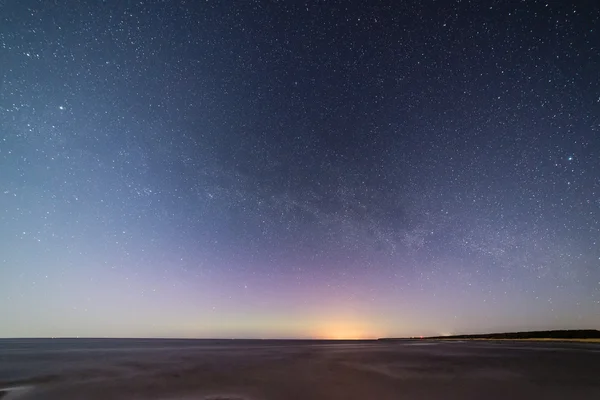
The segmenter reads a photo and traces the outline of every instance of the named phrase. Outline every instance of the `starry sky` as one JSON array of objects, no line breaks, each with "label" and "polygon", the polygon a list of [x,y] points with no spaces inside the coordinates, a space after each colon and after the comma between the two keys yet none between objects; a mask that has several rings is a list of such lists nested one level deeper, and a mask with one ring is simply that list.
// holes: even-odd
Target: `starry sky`
[{"label": "starry sky", "polygon": [[112,337],[357,338],[565,328],[600,328],[600,6],[596,2],[494,1],[154,1],[67,1],[1,0],[0,11],[0,337],[81,336]]}]

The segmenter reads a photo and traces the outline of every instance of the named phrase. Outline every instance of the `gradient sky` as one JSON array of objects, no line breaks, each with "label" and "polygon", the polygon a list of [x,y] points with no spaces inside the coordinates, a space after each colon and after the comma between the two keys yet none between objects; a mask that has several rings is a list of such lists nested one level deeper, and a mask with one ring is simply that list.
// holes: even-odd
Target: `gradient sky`
[{"label": "gradient sky", "polygon": [[119,1],[60,1],[2,0],[0,8],[0,337],[40,336],[247,337],[374,337],[539,329],[600,328],[600,7],[597,2],[481,1]]}]

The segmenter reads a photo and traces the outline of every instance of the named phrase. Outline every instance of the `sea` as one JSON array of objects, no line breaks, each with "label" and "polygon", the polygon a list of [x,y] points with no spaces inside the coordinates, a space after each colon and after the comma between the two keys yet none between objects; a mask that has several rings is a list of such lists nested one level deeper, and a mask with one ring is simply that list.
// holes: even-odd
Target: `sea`
[{"label": "sea", "polygon": [[292,400],[441,399],[445,400],[504,399],[520,400],[543,399],[600,399],[600,344],[544,342],[406,340],[380,341],[249,340],[177,339],[121,339],[57,338],[53,339],[0,339],[0,400]]},{"label": "sea", "polygon": [[[63,387],[71,389],[65,398],[91,398],[88,388],[82,397],[73,392],[73,387],[108,387],[116,383],[122,387],[120,391],[129,391],[134,394],[140,391],[140,387],[153,387],[158,380],[169,379],[169,388],[158,388],[167,394],[181,387],[192,392],[201,386],[210,387],[214,380],[211,375],[226,376],[236,368],[258,364],[263,365],[270,360],[278,360],[309,349],[328,347],[344,348],[343,342],[322,340],[194,339],[118,339],[96,338],[49,338],[29,339],[0,339],[0,399],[35,398],[62,398],[58,396],[43,395],[43,391],[49,388],[55,391]],[[369,343],[369,341],[353,341],[347,343],[351,347]],[[230,383],[224,378],[222,386],[227,387]],[[249,397],[221,397],[224,398],[241,399]],[[149,398],[144,395],[139,398]]]}]

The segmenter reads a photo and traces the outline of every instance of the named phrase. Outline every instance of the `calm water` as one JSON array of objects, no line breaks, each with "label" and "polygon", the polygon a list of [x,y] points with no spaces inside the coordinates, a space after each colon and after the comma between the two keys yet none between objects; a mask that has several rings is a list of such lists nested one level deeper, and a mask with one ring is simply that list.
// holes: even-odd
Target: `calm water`
[{"label": "calm water", "polygon": [[485,342],[386,341],[357,342],[234,340],[89,339],[0,339],[0,387],[25,386],[25,390],[16,390],[7,395],[20,400],[67,400],[146,399],[169,400],[219,398],[282,400],[361,400],[374,398],[396,400],[399,392],[406,398],[471,400],[478,399],[600,399],[600,346],[592,344]]},{"label": "calm water", "polygon": [[[0,384],[41,380],[50,380],[60,376],[67,376],[87,370],[101,374],[125,373],[132,362],[148,362],[154,364],[176,362],[186,355],[192,355],[207,358],[214,358],[217,352],[220,358],[225,357],[227,352],[231,351],[238,355],[242,352],[257,352],[263,349],[276,347],[289,348],[295,346],[320,346],[332,344],[339,346],[341,342],[297,340],[233,340],[211,339],[66,339],[0,339]],[[353,346],[369,342],[350,342]]]}]

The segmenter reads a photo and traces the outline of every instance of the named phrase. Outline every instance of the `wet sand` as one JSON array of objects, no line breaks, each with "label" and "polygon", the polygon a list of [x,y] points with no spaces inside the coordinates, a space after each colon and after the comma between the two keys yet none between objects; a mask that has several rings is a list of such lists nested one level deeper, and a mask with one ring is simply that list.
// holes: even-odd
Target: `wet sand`
[{"label": "wet sand", "polygon": [[[575,343],[421,341],[320,344],[257,341],[249,343],[202,346],[178,346],[105,349],[69,349],[10,351],[0,352],[0,384],[5,387],[31,385],[34,389],[14,397],[29,399],[260,399],[268,400],[323,399],[529,399],[600,399],[600,345]],[[10,379],[11,365],[20,373]]]}]

